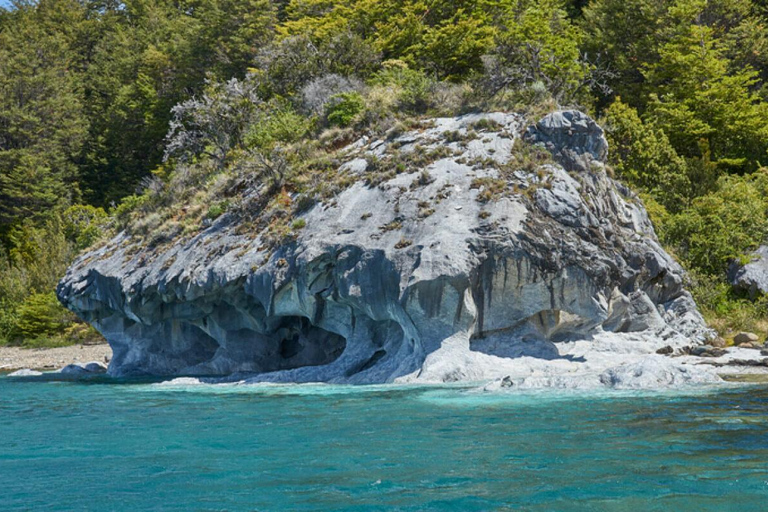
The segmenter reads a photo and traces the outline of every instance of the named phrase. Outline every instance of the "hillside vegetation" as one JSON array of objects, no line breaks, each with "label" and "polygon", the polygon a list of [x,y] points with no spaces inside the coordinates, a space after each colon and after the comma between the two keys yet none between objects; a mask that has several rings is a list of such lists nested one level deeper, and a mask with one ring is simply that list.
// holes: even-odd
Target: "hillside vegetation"
[{"label": "hillside vegetation", "polygon": [[[735,328],[768,332],[768,299],[738,297],[725,281],[726,267],[765,241],[768,225],[768,118],[768,5],[761,0],[481,0],[477,1],[333,0],[45,0],[15,2],[0,14],[0,342],[33,346],[92,339],[97,336],[58,304],[52,289],[76,254],[109,235],[125,229],[149,246],[194,234],[227,211],[244,217],[243,229],[269,229],[271,243],[280,243],[304,227],[291,214],[319,200],[330,200],[346,185],[333,152],[363,135],[393,135],[419,125],[425,118],[488,110],[520,111],[533,119],[558,107],[577,107],[598,118],[608,132],[612,171],[641,195],[663,243],[690,272],[693,292],[708,320],[726,336]],[[397,173],[417,171],[439,155],[418,154],[371,163],[370,185]],[[243,190],[260,191],[256,203],[242,201]]]}]

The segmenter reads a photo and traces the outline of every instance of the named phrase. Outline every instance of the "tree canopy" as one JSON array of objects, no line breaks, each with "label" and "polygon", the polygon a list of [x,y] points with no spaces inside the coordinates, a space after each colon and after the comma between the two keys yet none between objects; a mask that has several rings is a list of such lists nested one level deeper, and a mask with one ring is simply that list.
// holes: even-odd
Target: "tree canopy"
[{"label": "tree canopy", "polygon": [[[644,195],[663,240],[690,269],[720,279],[728,262],[765,241],[762,186],[763,166],[768,159],[768,29],[768,9],[758,0],[15,0],[0,12],[0,268],[0,339],[6,339],[23,312],[27,326],[52,324],[27,321],[31,311],[50,312],[50,293],[58,275],[34,266],[41,244],[51,243],[58,270],[95,238],[104,225],[117,222],[132,208],[145,203],[143,190],[171,186],[175,166],[209,165],[221,170],[260,150],[263,164],[283,161],[279,147],[304,136],[320,137],[325,129],[371,130],[410,116],[449,114],[488,108],[536,112],[559,106],[576,106],[603,120],[611,142],[610,161],[618,177]],[[739,201],[757,201],[754,211],[730,208]],[[725,221],[739,229],[708,229]]]}]

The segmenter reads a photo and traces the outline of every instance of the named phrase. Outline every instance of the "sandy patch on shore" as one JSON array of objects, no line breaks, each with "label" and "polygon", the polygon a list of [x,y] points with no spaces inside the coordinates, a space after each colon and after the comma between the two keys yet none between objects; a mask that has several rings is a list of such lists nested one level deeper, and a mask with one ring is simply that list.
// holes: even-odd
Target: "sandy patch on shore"
[{"label": "sandy patch on shore", "polygon": [[73,363],[86,363],[94,360],[105,364],[113,356],[110,346],[105,343],[97,345],[80,345],[43,349],[23,349],[16,347],[0,347],[0,371],[11,371],[28,368],[39,370],[56,370]]}]

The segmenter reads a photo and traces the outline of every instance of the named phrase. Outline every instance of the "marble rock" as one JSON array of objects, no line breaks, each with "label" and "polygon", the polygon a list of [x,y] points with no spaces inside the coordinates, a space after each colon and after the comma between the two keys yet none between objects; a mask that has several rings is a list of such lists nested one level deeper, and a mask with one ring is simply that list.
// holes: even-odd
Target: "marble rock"
[{"label": "marble rock", "polygon": [[[442,382],[504,378],[506,369],[540,364],[570,372],[583,363],[565,350],[566,344],[610,334],[610,349],[595,343],[591,382],[602,372],[621,363],[604,355],[651,354],[661,347],[700,344],[712,336],[684,285],[684,271],[660,246],[642,202],[626,187],[608,176],[603,165],[608,149],[602,129],[581,111],[552,113],[531,127],[518,114],[492,113],[434,119],[430,127],[379,140],[362,139],[341,152],[341,168],[360,179],[326,203],[316,204],[299,215],[306,225],[294,242],[272,249],[266,248],[261,232],[244,232],[237,216],[227,212],[197,234],[160,248],[139,245],[126,232],[76,260],[56,289],[61,303],[100,330],[114,350],[109,375],[214,376],[232,375],[250,382],[314,382],[375,383],[414,381]],[[394,150],[405,154],[418,146],[427,150],[447,148],[442,157],[424,167],[430,179],[420,179],[420,171],[397,175],[375,187],[365,185],[365,159]],[[517,140],[522,138],[550,150],[556,160],[535,170],[515,169]],[[696,380],[666,365],[663,375],[641,366],[644,382],[680,383]],[[505,180],[506,191],[491,202],[480,197],[483,179]],[[622,386],[636,369],[626,368],[605,373],[604,382],[613,387]],[[482,120],[490,120],[473,140],[457,140],[445,133],[468,134]],[[543,380],[529,379],[528,385],[565,382],[553,373]],[[419,214],[426,203],[433,211],[427,217]]]}]

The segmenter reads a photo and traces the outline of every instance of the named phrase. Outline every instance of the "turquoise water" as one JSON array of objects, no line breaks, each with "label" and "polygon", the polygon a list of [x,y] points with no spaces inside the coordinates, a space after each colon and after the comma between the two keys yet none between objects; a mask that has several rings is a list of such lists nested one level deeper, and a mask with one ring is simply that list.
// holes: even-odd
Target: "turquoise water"
[{"label": "turquoise water", "polygon": [[146,384],[23,382],[0,377],[0,510],[172,510],[189,511],[382,510],[671,511],[768,511],[768,387],[686,394],[586,394],[546,392],[491,396],[460,388],[363,388],[323,386],[261,387],[162,386]]}]

